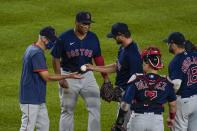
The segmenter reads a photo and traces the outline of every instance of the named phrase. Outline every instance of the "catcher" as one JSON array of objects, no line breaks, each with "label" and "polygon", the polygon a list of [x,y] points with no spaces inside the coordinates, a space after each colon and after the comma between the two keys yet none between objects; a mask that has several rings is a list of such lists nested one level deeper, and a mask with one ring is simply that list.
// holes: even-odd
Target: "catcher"
[{"label": "catcher", "polygon": [[112,131],[124,131],[124,128],[122,126],[124,119],[125,115],[129,108],[129,104],[134,111],[135,112],[131,123],[128,123],[127,130],[128,131],[164,131],[162,112],[164,111],[163,104],[165,104],[168,100],[169,106],[169,116],[167,120],[167,126],[171,128],[173,125],[176,112],[176,96],[173,88],[173,84],[168,81],[168,79],[157,74],[157,70],[158,70],[164,67],[161,61],[161,56],[160,51],[158,48],[152,47],[147,48],[149,49],[144,50],[141,56],[142,56],[143,62],[143,68],[146,73],[146,74],[136,74],[131,77],[128,83],[129,83],[128,87],[125,93],[121,102],[121,107],[119,111],[118,117],[113,127],[112,126]]},{"label": "catcher", "polygon": [[[138,73],[142,73],[143,71],[142,66],[142,62],[139,51],[138,50],[137,44],[132,40],[130,31],[129,30],[127,24],[123,23],[117,23],[112,26],[111,32],[106,36],[109,38],[113,38],[120,47],[118,53],[117,61],[116,63],[104,66],[100,66],[86,65],[87,69],[100,72],[107,73],[116,73],[116,77],[115,86],[118,87],[113,90],[112,85],[111,83],[104,83],[102,87],[101,88],[101,98],[109,102],[113,100],[116,101],[120,101],[122,96],[122,95],[126,89],[128,80],[133,74]],[[126,119],[125,123],[125,127],[126,125],[127,121]],[[128,114],[128,119],[130,116],[130,114]]]}]

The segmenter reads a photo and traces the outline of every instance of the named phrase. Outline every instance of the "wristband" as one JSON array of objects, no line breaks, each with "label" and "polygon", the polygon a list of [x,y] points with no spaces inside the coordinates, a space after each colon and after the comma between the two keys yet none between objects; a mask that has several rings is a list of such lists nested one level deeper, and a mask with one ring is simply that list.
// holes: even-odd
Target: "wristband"
[{"label": "wristband", "polygon": [[176,113],[175,112],[173,113],[170,112],[169,116],[170,114],[170,119],[175,119]]}]

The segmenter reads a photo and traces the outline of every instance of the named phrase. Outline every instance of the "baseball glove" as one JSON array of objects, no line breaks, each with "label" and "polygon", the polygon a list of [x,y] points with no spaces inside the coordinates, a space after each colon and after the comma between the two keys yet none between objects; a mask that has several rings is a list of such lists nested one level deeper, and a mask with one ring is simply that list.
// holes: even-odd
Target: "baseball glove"
[{"label": "baseball glove", "polygon": [[114,124],[111,129],[111,131],[126,131],[126,129],[120,125]]},{"label": "baseball glove", "polygon": [[113,90],[113,96],[112,101],[120,102],[122,97],[122,92],[123,92],[121,88],[119,87],[115,87]]},{"label": "baseball glove", "polygon": [[114,90],[113,92],[113,86],[111,82],[107,82],[103,83],[103,85],[101,87],[100,91],[100,95],[102,99],[108,102],[111,102],[113,98],[113,94]]}]

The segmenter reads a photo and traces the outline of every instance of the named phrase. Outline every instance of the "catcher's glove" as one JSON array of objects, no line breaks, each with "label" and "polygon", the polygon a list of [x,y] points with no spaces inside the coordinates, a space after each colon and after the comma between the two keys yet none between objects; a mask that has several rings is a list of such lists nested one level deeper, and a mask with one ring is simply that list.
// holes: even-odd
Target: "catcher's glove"
[{"label": "catcher's glove", "polygon": [[123,90],[119,87],[115,87],[113,90],[113,96],[112,101],[120,102],[122,97],[122,94]]},{"label": "catcher's glove", "polygon": [[126,131],[126,129],[120,125],[114,124],[111,129],[111,131]]},{"label": "catcher's glove", "polygon": [[113,86],[111,82],[107,82],[103,83],[103,85],[101,87],[100,91],[100,95],[102,99],[108,102],[111,102],[113,98]]}]

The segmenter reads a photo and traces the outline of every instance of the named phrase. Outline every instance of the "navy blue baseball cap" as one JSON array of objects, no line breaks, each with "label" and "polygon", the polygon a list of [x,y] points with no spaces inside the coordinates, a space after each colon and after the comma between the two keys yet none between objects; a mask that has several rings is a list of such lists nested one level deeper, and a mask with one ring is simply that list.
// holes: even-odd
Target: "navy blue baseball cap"
[{"label": "navy blue baseball cap", "polygon": [[57,40],[57,36],[55,34],[55,29],[53,27],[49,26],[46,26],[48,27],[43,27],[45,28],[41,29],[39,34],[42,36],[46,37],[46,38],[50,40],[48,41],[55,42]]},{"label": "navy blue baseball cap", "polygon": [[178,32],[174,32],[170,34],[165,42],[168,42],[166,43],[170,44],[174,43],[180,45],[184,45],[186,40],[185,39],[184,35],[182,33]]},{"label": "navy blue baseball cap", "polygon": [[128,28],[127,24],[123,23],[115,23],[117,24],[113,24],[111,30],[111,32],[107,34],[107,37],[110,38],[114,38],[118,35],[131,33],[130,32]]},{"label": "navy blue baseball cap", "polygon": [[77,13],[76,17],[76,21],[80,23],[93,23],[95,22],[91,20],[91,16],[90,12],[86,12],[82,11],[82,12]]}]

